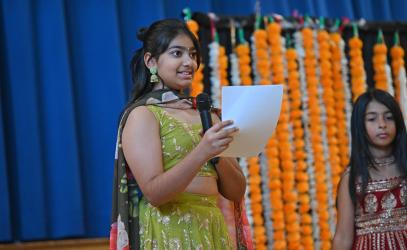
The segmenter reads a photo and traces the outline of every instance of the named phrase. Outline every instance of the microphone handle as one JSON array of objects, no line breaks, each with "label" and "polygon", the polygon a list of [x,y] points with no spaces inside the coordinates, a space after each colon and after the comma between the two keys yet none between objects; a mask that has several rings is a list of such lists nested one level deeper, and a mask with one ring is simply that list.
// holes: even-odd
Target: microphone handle
[{"label": "microphone handle", "polygon": [[200,114],[201,121],[202,125],[203,133],[205,133],[212,125],[212,121],[210,113],[208,110],[203,110],[199,112]]},{"label": "microphone handle", "polygon": [[[203,110],[199,112],[200,114],[202,124],[203,132],[204,134],[212,125],[212,120],[210,112],[207,110]],[[219,157],[215,157],[215,158],[210,159],[210,161],[214,166],[218,163],[219,159]]]},{"label": "microphone handle", "polygon": [[210,159],[210,161],[212,164],[212,165],[216,166],[216,165],[219,161],[219,157],[215,157],[215,158]]}]

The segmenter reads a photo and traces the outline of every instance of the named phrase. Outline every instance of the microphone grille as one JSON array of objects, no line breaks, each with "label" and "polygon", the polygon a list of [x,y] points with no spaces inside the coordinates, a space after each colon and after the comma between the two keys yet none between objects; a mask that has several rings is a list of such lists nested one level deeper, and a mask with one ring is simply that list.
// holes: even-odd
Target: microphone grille
[{"label": "microphone grille", "polygon": [[209,95],[205,93],[201,93],[196,97],[197,107],[199,111],[208,110],[210,110],[210,105],[211,107]]}]

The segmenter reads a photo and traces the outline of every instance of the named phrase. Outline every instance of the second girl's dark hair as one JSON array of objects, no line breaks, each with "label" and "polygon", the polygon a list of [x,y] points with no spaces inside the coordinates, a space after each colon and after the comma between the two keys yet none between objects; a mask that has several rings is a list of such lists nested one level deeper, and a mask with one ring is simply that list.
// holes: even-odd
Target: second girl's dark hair
[{"label": "second girl's dark hair", "polygon": [[369,175],[368,166],[374,166],[374,159],[368,147],[369,141],[365,125],[365,120],[366,110],[369,103],[374,100],[386,106],[392,114],[396,127],[396,134],[392,147],[393,152],[396,162],[402,173],[407,179],[407,141],[406,128],[401,110],[395,99],[388,93],[382,90],[375,89],[371,89],[359,96],[354,105],[351,120],[351,132],[352,144],[350,163],[349,190],[351,198],[354,204],[356,204],[356,182],[360,180],[362,181],[362,194],[364,194],[369,180]]},{"label": "second girl's dark hair", "polygon": [[197,64],[200,65],[200,48],[199,43],[195,35],[191,32],[183,21],[176,19],[165,19],[152,23],[148,29],[141,29],[138,33],[138,39],[143,42],[143,46],[136,51],[131,61],[131,70],[132,74],[133,88],[129,103],[132,103],[140,97],[152,91],[153,86],[149,81],[150,75],[149,70],[146,66],[144,60],[144,54],[148,52],[151,53],[152,57],[158,59],[159,56],[167,50],[172,40],[181,34],[187,35],[192,41],[194,46],[197,51]]}]

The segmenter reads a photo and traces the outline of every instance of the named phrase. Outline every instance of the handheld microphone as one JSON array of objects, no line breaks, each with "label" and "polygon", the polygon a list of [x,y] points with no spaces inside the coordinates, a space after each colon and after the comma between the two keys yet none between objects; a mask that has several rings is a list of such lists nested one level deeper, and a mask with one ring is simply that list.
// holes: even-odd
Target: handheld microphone
[{"label": "handheld microphone", "polygon": [[[212,125],[212,120],[210,111],[211,105],[209,95],[205,93],[201,93],[196,97],[196,101],[198,112],[199,110],[203,131],[204,134]],[[210,162],[215,166],[220,158],[216,157],[210,160]]]},{"label": "handheld microphone", "polygon": [[209,95],[205,93],[201,93],[196,97],[197,108],[200,114],[200,115],[203,131],[204,134],[212,125],[212,120],[210,112],[210,102]]}]

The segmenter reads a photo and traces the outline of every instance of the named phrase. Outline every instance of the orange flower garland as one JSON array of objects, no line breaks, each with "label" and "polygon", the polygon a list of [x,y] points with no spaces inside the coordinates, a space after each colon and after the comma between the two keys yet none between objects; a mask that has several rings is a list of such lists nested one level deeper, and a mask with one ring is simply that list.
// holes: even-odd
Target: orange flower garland
[{"label": "orange flower garland", "polygon": [[330,49],[330,37],[327,31],[323,30],[320,30],[317,35],[319,44],[320,68],[321,73],[320,76],[320,81],[323,87],[323,99],[327,117],[325,126],[328,145],[330,169],[331,173],[327,180],[332,185],[331,192],[333,193],[333,197],[331,197],[330,208],[333,213],[332,217],[336,217],[335,214],[333,201],[336,200],[336,195],[337,185],[339,181],[341,172],[339,152],[337,134],[338,130],[336,126],[337,124],[335,102],[333,86],[332,69],[331,59],[332,55]]},{"label": "orange flower garland", "polygon": [[349,40],[349,44],[350,50],[349,49],[350,63],[350,69],[351,81],[352,87],[353,101],[355,101],[359,95],[366,91],[366,84],[365,82],[366,76],[364,68],[364,63],[362,53],[363,42],[361,40],[358,36],[356,26],[354,26],[354,36]]},{"label": "orange flower garland", "polygon": [[[285,227],[283,207],[280,176],[281,174],[278,157],[279,157],[278,144],[275,133],[269,141],[264,152],[266,153],[269,165],[269,174],[270,200],[272,212],[271,217],[265,219],[271,219],[273,223],[273,248],[277,250],[282,249],[286,249],[285,234]],[[256,84],[266,85],[271,83],[271,79],[269,51],[269,47],[267,41],[267,32],[264,30],[256,29],[252,37],[254,49],[253,50],[254,55],[255,79]],[[256,248],[257,250],[257,243]]]},{"label": "orange flower garland", "polygon": [[331,237],[330,229],[328,221],[329,217],[328,193],[327,182],[326,184],[327,179],[325,167],[325,161],[323,145],[323,140],[321,134],[322,129],[321,124],[322,124],[320,115],[321,111],[319,106],[318,91],[318,81],[315,67],[317,63],[314,51],[313,31],[309,28],[305,28],[302,30],[303,40],[303,44],[305,52],[305,65],[307,88],[309,98],[308,103],[310,115],[310,126],[312,150],[314,159],[314,165],[316,189],[317,210],[318,216],[318,224],[320,229],[319,238],[321,242],[321,249],[330,249],[331,247],[330,241]]},{"label": "orange flower garland", "polygon": [[[203,70],[204,66],[201,62],[199,69],[195,72],[194,77],[192,81],[191,87],[191,91],[190,95],[192,96],[196,96],[201,93],[202,93],[204,88],[203,81],[204,76],[203,75]],[[186,23],[190,31],[198,38],[199,25],[198,24],[195,20],[190,19],[186,21]]]},{"label": "orange flower garland", "polygon": [[271,75],[270,69],[269,54],[267,40],[267,34],[266,30],[258,29],[254,31],[254,41],[256,50],[255,51],[256,55],[255,55],[257,60],[256,63],[256,69],[259,77],[258,82],[255,83],[258,84],[265,85],[271,83],[270,79]]},{"label": "orange flower garland", "polygon": [[254,227],[253,233],[254,241],[256,249],[266,249],[266,242],[267,240],[266,235],[266,231],[264,227],[264,220],[262,214],[263,210],[262,203],[262,194],[260,186],[261,185],[260,166],[258,161],[258,157],[251,157],[247,159],[249,176],[248,182],[250,191],[250,196],[251,208]]},{"label": "orange flower garland", "polygon": [[236,47],[236,53],[238,58],[239,66],[239,72],[241,81],[241,85],[250,85],[252,84],[251,71],[250,62],[251,64],[250,51],[249,43],[245,42],[240,44]]},{"label": "orange flower garland", "polygon": [[301,95],[297,59],[297,53],[295,49],[289,48],[285,53],[287,61],[288,77],[288,83],[290,103],[290,117],[293,125],[294,143],[294,157],[296,164],[296,187],[298,194],[299,212],[300,216],[301,234],[301,245],[306,249],[310,250],[314,249],[314,243],[312,235],[312,219],[309,213],[310,209],[309,183],[308,185],[309,177],[306,170],[307,168],[304,136],[304,132],[302,120],[301,99]]},{"label": "orange flower garland", "polygon": [[[289,112],[290,109],[287,94],[287,90],[285,87],[281,107],[279,122],[276,129],[276,135],[279,141],[279,148],[282,171],[282,186],[284,206],[285,221],[286,225],[287,245],[289,249],[298,249],[301,247],[300,240],[300,226],[298,222],[297,205],[298,196],[295,190],[295,175],[293,157],[291,149],[289,126],[290,117]],[[271,50],[272,76],[273,84],[285,84],[284,73],[283,50],[281,43],[281,28],[279,24],[274,21],[267,26],[269,44],[271,45]]]},{"label": "orange flower garland", "polygon": [[278,250],[287,248],[285,236],[285,216],[283,208],[282,189],[281,175],[281,171],[279,167],[280,163],[278,156],[279,156],[278,147],[278,142],[274,134],[266,146],[265,153],[267,157],[269,168],[269,175],[270,201],[272,209],[271,219],[273,223],[273,249]]},{"label": "orange flower garland", "polygon": [[[251,207],[253,219],[254,235],[253,233],[254,238],[255,248],[258,249],[266,249],[267,245],[267,240],[266,233],[265,224],[263,216],[262,203],[262,196],[258,195],[259,199],[255,200],[251,199]],[[268,46],[266,40],[266,33],[258,29],[254,33],[252,37],[255,46],[254,53],[255,53],[254,58],[257,67],[254,73],[256,78],[260,79],[265,76],[270,74],[268,68],[260,67],[266,62],[268,66],[268,60],[267,52],[264,56],[264,50],[267,51]],[[257,167],[260,169],[256,172],[258,177],[254,177],[260,181],[250,186],[250,194],[256,193],[257,189],[261,194],[261,185],[260,168],[257,163]],[[248,160],[250,169],[250,163],[258,162],[258,157],[253,157]],[[250,177],[255,172],[249,170]],[[256,203],[252,203],[256,201],[261,208],[261,209],[257,207]]]},{"label": "orange flower garland", "polygon": [[399,102],[400,100],[400,82],[399,78],[400,70],[405,67],[403,66],[405,65],[404,58],[405,53],[403,48],[401,47],[399,43],[398,35],[397,33],[395,34],[396,38],[395,39],[396,41],[394,45],[391,49],[390,51],[392,62],[391,64],[392,68],[393,77],[395,86],[395,97]]},{"label": "orange flower garland", "polygon": [[385,91],[388,91],[387,78],[386,72],[387,54],[387,48],[386,44],[382,41],[379,41],[379,42],[375,44],[373,50],[374,48],[373,62],[374,74],[375,88],[381,89]]},{"label": "orange flower garland", "polygon": [[228,56],[227,58],[225,47],[220,45],[219,48],[219,69],[221,88],[223,87],[221,86],[227,86],[229,85],[228,74]]},{"label": "orange flower garland", "polygon": [[339,33],[335,32],[330,35],[332,59],[331,60],[332,64],[333,84],[335,91],[334,90],[335,104],[336,123],[337,131],[337,136],[339,148],[339,155],[340,159],[339,168],[337,174],[332,176],[333,187],[334,197],[336,197],[337,187],[340,179],[340,175],[348,164],[349,154],[349,142],[347,130],[346,111],[346,103],[344,87],[344,80],[342,77],[341,63],[343,55],[342,56],[341,43],[342,39]]}]

